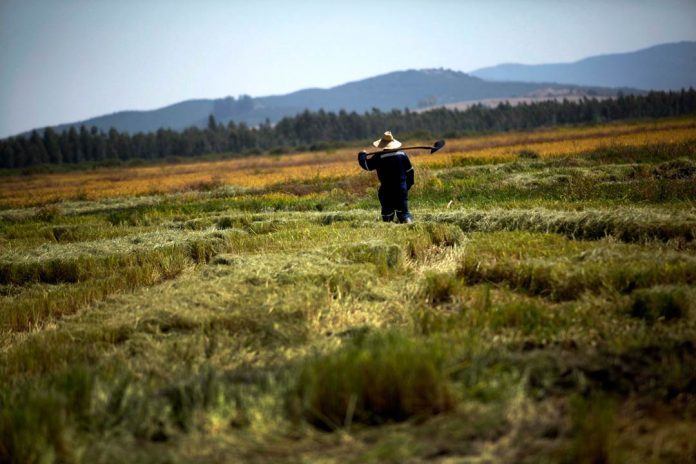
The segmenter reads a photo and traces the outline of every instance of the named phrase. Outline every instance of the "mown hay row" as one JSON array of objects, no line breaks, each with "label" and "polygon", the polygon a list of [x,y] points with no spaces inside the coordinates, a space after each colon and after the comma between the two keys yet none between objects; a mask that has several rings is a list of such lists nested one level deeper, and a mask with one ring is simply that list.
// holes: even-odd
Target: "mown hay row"
[{"label": "mown hay row", "polygon": [[58,285],[49,287],[43,286],[32,288],[14,298],[7,298],[0,316],[0,328],[12,330],[27,330],[49,318],[72,314],[84,306],[120,291],[130,291],[143,286],[151,285],[178,276],[184,268],[192,263],[184,254],[160,252],[151,255],[135,264],[115,268],[110,275],[103,275],[99,278],[87,279],[71,284]]},{"label": "mown hay row", "polygon": [[[0,315],[0,328],[7,330],[27,330],[49,318],[71,314],[85,306],[120,291],[129,291],[176,277],[188,266],[209,262],[215,255],[234,249],[234,241],[217,231],[208,237],[192,239],[173,246],[157,248],[152,251],[102,257],[82,257],[71,260],[52,260],[29,263],[0,263],[0,280],[5,284],[22,286],[39,284],[36,288],[30,288],[14,297],[5,297]],[[49,286],[40,284],[57,284]]]},{"label": "mown hay row", "polygon": [[687,256],[673,256],[657,257],[636,256],[616,257],[612,259],[583,261],[576,259],[559,258],[553,259],[517,259],[513,257],[492,259],[486,256],[481,257],[473,253],[465,256],[460,263],[457,270],[457,276],[463,279],[466,284],[489,283],[505,283],[514,289],[534,295],[544,296],[556,300],[570,300],[578,298],[584,292],[598,293],[603,291],[629,293],[635,289],[652,287],[656,285],[679,284],[692,285],[696,283],[696,260]]},{"label": "mown hay row", "polygon": [[198,263],[207,261],[216,254],[228,250],[233,233],[213,232],[205,234],[196,234],[176,241],[176,237],[162,236],[163,244],[159,245],[153,241],[159,235],[147,234],[147,236],[135,237],[119,246],[106,241],[104,246],[97,242],[78,244],[81,248],[74,247],[69,250],[62,248],[53,248],[38,256],[21,257],[11,255],[0,261],[0,285],[11,285],[22,286],[35,283],[55,284],[64,283],[73,283],[96,278],[106,278],[121,268],[144,266],[150,261],[156,261],[169,254],[180,254],[188,257]]},{"label": "mown hay row", "polygon": [[455,223],[465,232],[483,231],[484,232],[521,230],[545,233],[557,233],[573,239],[595,240],[610,236],[625,242],[639,242],[653,240],[667,241],[673,239],[693,240],[696,236],[696,217],[687,213],[658,213],[654,211],[642,211],[634,209],[610,210],[561,211],[544,209],[523,210],[519,209],[494,209],[484,211],[468,210],[446,213],[424,213],[422,219],[437,222]]}]

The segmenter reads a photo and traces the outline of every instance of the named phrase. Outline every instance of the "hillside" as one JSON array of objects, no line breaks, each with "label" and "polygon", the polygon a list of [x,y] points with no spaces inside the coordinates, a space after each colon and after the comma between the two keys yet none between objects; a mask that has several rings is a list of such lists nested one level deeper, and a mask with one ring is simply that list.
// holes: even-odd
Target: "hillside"
[{"label": "hillside", "polygon": [[696,87],[696,42],[680,42],[655,46],[629,53],[611,54],[587,58],[576,62],[534,65],[516,64],[503,64],[472,71],[471,75],[484,79],[498,81],[550,82],[588,86],[617,87],[629,87],[647,90],[678,90],[683,88]]},{"label": "hillside", "polygon": [[[514,82],[491,82],[456,71],[440,69],[398,71],[325,89],[316,88],[306,89],[283,95],[213,99],[189,100],[151,111],[123,111],[57,127],[59,131],[74,126],[94,126],[106,132],[112,127],[125,132],[152,132],[162,127],[180,130],[192,126],[204,127],[210,114],[214,115],[219,122],[225,123],[232,121],[255,125],[262,123],[267,119],[274,123],[286,116],[292,116],[306,109],[334,111],[341,110],[363,112],[376,108],[385,110],[423,107],[465,101],[499,98],[522,97],[543,89],[569,89],[567,85]],[[573,89],[592,95],[614,95],[614,90],[596,88]]]}]

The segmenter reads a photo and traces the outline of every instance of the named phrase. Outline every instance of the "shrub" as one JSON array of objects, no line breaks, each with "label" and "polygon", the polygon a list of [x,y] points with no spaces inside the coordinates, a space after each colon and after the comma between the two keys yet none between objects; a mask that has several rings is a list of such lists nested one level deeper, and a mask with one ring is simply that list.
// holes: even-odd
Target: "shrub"
[{"label": "shrub", "polygon": [[455,399],[450,382],[443,368],[443,354],[438,346],[407,338],[397,333],[361,335],[341,349],[334,353],[309,359],[300,368],[293,388],[289,391],[288,404],[291,415],[302,418],[320,429],[330,430],[356,423],[371,425],[407,420],[412,417],[433,415],[450,410],[455,406]]},{"label": "shrub", "polygon": [[666,161],[655,167],[654,172],[654,176],[659,179],[689,179],[696,176],[696,162],[693,161],[687,158],[680,158],[678,159]]},{"label": "shrub", "polygon": [[165,158],[165,162],[169,164],[180,164],[184,162],[184,158],[183,158],[179,156],[174,156],[170,155]]},{"label": "shrub", "polygon": [[144,212],[142,209],[134,208],[136,209],[129,209],[115,210],[108,213],[105,219],[114,226],[138,226],[147,224]]},{"label": "shrub", "polygon": [[275,155],[276,156],[285,154],[291,151],[290,150],[289,148],[284,146],[278,146],[273,148],[269,151],[270,156],[271,155]]},{"label": "shrub", "polygon": [[132,158],[126,162],[126,165],[130,167],[137,167],[144,166],[147,164],[145,160],[141,158]]},{"label": "shrub", "polygon": [[111,158],[95,163],[95,167],[118,167],[124,165],[123,161],[117,158]]},{"label": "shrub", "polygon": [[539,155],[536,151],[528,149],[522,149],[524,150],[520,150],[517,154],[518,158],[525,159],[538,159]]},{"label": "shrub", "polygon": [[217,228],[220,229],[228,229],[236,226],[238,222],[239,221],[237,221],[231,217],[221,217],[217,222]]},{"label": "shrub", "polygon": [[36,213],[35,218],[36,220],[44,222],[53,222],[62,216],[62,212],[60,208],[54,205],[49,205],[41,207]]}]

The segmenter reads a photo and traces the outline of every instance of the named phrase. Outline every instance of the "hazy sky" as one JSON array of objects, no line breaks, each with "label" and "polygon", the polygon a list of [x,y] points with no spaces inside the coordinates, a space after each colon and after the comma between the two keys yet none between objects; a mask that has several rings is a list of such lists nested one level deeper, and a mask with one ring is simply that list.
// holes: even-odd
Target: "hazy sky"
[{"label": "hazy sky", "polygon": [[76,121],[125,109],[151,109],[193,98],[215,98],[245,94],[256,96],[285,93],[307,87],[328,87],[396,70],[439,67],[467,71],[504,62],[535,63],[574,61],[591,55],[630,51],[661,43],[696,39],[696,0],[626,0],[408,1],[321,1],[107,0],[0,0],[0,137],[37,127]]}]

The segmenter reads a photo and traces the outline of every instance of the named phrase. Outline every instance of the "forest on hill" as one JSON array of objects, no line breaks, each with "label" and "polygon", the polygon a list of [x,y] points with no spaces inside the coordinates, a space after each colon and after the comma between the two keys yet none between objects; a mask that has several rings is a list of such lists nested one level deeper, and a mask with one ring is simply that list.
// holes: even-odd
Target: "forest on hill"
[{"label": "forest on hill", "polygon": [[362,114],[355,112],[305,111],[293,117],[285,117],[274,125],[268,121],[254,128],[242,123],[220,124],[211,113],[206,129],[191,127],[182,131],[160,129],[155,132],[130,134],[112,128],[107,132],[91,127],[70,128],[61,132],[48,128],[0,141],[0,169],[20,169],[40,165],[74,164],[88,162],[108,165],[133,159],[156,160],[172,157],[192,157],[214,153],[228,153],[240,156],[248,156],[268,152],[278,154],[294,151],[323,150],[350,142],[361,143],[388,129],[404,137],[453,137],[480,133],[529,129],[569,124],[598,123],[625,119],[669,117],[696,113],[696,90],[691,89],[674,92],[651,92],[645,95],[620,95],[614,99],[599,100],[586,98],[579,102],[551,101],[513,106],[504,102],[492,109],[477,105],[464,111],[443,108],[421,113],[396,110],[385,112],[376,109]]}]

